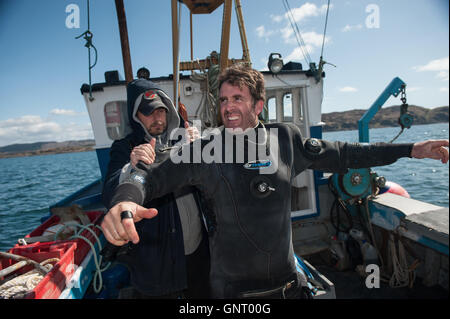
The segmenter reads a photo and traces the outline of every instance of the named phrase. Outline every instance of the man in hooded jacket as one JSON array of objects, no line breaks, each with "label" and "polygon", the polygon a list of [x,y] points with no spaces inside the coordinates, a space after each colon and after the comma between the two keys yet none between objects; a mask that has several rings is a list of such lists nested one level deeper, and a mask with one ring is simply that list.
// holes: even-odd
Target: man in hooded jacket
[{"label": "man in hooded jacket", "polygon": [[[176,194],[172,193],[146,203],[146,207],[156,207],[165,213],[153,219],[145,220],[135,225],[142,239],[137,245],[129,243],[117,253],[117,261],[126,265],[130,271],[132,287],[122,290],[120,298],[177,298],[181,297],[202,298],[208,297],[208,283],[209,263],[204,261],[209,259],[208,244],[200,217],[201,199],[195,190],[185,188]],[[102,194],[105,206],[109,209],[111,205],[111,196],[119,183],[131,173],[140,160],[145,164],[160,162],[169,156],[171,147],[177,142],[169,139],[172,130],[189,126],[177,112],[170,98],[154,83],[145,79],[139,79],[130,83],[127,88],[127,113],[132,132],[124,138],[113,142],[111,149],[109,164]],[[148,154],[147,158],[142,154]]]}]

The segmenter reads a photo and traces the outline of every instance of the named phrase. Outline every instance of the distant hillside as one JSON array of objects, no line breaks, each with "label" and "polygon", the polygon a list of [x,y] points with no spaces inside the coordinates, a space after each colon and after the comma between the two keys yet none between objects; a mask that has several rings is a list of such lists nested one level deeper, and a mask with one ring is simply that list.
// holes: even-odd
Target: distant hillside
[{"label": "distant hillside", "polygon": [[[351,111],[327,113],[328,114],[322,114],[322,121],[326,123],[322,131],[333,131],[354,130],[358,130],[358,121],[364,114],[368,110],[351,110]],[[408,112],[411,113],[414,119],[413,125],[439,123],[444,123],[449,122],[449,106],[444,106],[431,109],[426,108],[413,105],[409,105]],[[390,107],[382,108],[370,122],[369,127],[371,128],[390,127],[394,127],[398,126],[398,118],[400,114],[400,105],[396,105]]]},{"label": "distant hillside", "polygon": [[45,142],[28,143],[20,144],[14,144],[2,147],[0,147],[0,158],[10,157],[27,156],[48,154],[76,152],[87,151],[93,150],[93,146],[95,145],[95,140],[81,140],[79,141],[75,141],[53,142],[55,141]]},{"label": "distant hillside", "polygon": [[[87,151],[93,150],[95,144],[94,140],[79,140],[81,141],[47,142],[41,142],[22,144],[16,144],[0,147],[0,158],[9,157],[27,156],[47,154],[65,153]],[[350,111],[322,114],[322,121],[326,123],[323,129],[325,131],[333,131],[354,130],[358,130],[358,121],[367,110],[352,110]],[[445,106],[429,109],[413,105],[410,105],[407,111],[413,115],[414,119],[413,125],[439,123],[449,123],[449,106]],[[400,105],[382,108],[372,120],[369,124],[370,128],[389,127],[394,127],[398,126],[398,119],[400,112]]]}]

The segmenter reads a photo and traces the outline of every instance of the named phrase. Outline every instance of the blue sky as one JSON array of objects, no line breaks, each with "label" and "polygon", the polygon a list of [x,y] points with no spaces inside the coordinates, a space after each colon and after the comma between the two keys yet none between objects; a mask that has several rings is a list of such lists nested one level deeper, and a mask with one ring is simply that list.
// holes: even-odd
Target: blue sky
[{"label": "blue sky", "polygon": [[[338,67],[325,66],[326,73],[323,106],[323,113],[356,109],[367,109],[390,81],[397,75],[406,82],[408,103],[431,108],[449,104],[449,20],[447,0],[331,0],[324,59]],[[1,48],[0,71],[0,146],[16,143],[93,138],[90,123],[80,91],[81,84],[88,82],[87,53],[83,39],[74,39],[87,29],[86,0],[0,0],[0,38]],[[133,73],[142,66],[150,68],[152,76],[166,76],[172,72],[170,0],[125,0]],[[242,0],[245,23],[253,67],[265,69],[270,52],[280,52],[285,61],[290,60],[301,62],[307,68],[286,18],[282,0]],[[93,71],[93,82],[104,82],[104,71],[117,69],[123,75],[123,68],[115,7],[112,0],[90,0],[93,44],[98,48],[98,62]],[[288,1],[313,61],[319,62],[327,1]],[[222,10],[221,6],[212,15],[194,15],[194,57],[204,59],[214,50],[219,51]],[[189,60],[188,11],[184,6],[182,10],[181,60]],[[229,57],[240,58],[242,54],[234,9]],[[67,28],[66,23],[66,7],[73,4],[80,8],[80,28]],[[385,106],[399,104],[399,99],[391,98]]]}]

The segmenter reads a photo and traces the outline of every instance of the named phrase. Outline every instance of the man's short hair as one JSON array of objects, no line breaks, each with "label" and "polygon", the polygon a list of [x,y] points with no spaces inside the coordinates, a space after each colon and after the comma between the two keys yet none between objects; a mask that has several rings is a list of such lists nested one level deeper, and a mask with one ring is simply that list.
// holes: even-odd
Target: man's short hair
[{"label": "man's short hair", "polygon": [[241,90],[244,86],[248,87],[251,95],[255,102],[259,100],[265,101],[265,94],[264,77],[262,73],[250,67],[246,64],[242,63],[238,63],[231,66],[227,68],[220,74],[219,79],[219,90],[224,82],[231,84],[229,85],[238,86]]}]

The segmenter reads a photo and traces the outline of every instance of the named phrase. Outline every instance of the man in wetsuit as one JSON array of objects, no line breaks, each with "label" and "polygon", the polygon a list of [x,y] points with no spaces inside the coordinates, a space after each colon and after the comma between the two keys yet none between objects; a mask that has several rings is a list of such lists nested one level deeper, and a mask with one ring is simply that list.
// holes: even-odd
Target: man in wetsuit
[{"label": "man in wetsuit", "polygon": [[[290,184],[294,177],[306,169],[345,173],[348,168],[361,168],[391,164],[401,157],[430,158],[439,159],[445,164],[448,160],[448,140],[419,142],[414,144],[391,144],[379,143],[366,145],[355,143],[331,142],[315,139],[303,139],[299,129],[294,125],[275,123],[265,125],[258,121],[258,114],[262,111],[265,98],[264,79],[262,73],[242,65],[236,65],[224,70],[219,79],[220,111],[224,125],[205,137],[171,154],[171,158],[159,164],[154,164],[145,170],[136,170],[117,188],[112,200],[114,204],[104,219],[109,220],[108,227],[112,227],[123,239],[138,242],[139,238],[133,224],[141,220],[154,217],[158,212],[154,209],[145,209],[140,205],[143,201],[159,197],[183,185],[194,185],[201,191],[214,214],[207,216],[210,226],[210,245],[211,261],[210,280],[212,296],[216,298],[299,298],[304,296],[301,281],[296,270],[291,233],[290,209],[291,205]],[[114,243],[115,239],[107,236],[107,240]]]}]

